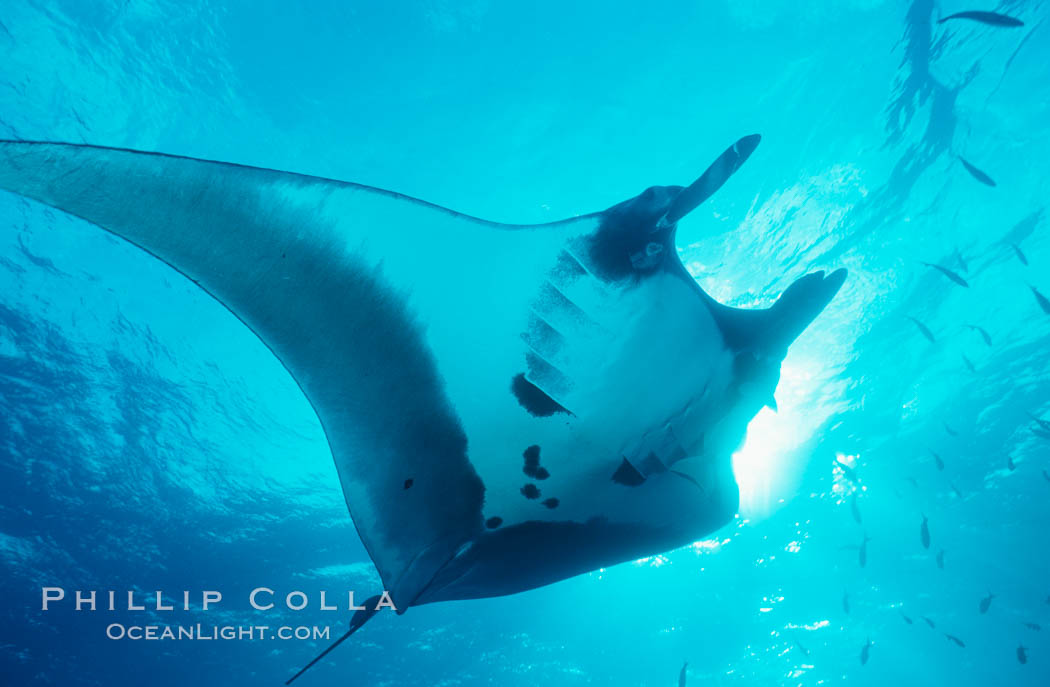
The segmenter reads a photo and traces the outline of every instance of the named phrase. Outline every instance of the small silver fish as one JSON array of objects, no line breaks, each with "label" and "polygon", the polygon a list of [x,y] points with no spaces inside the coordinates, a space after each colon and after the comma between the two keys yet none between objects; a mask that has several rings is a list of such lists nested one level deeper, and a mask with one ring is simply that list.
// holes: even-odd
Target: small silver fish
[{"label": "small silver fish", "polygon": [[936,343],[936,337],[926,325],[914,317],[906,316],[906,318],[912,321],[926,339],[932,343]]},{"label": "small silver fish", "polygon": [[959,161],[975,180],[984,185],[992,187],[996,187],[996,182],[987,174],[973,165],[963,158],[959,157]]},{"label": "small silver fish", "polygon": [[933,457],[938,471],[943,471],[945,466],[944,462],[939,454],[929,449],[928,450]]},{"label": "small silver fish", "polygon": [[1034,296],[1041,309],[1047,314],[1050,314],[1050,301],[1033,286],[1030,286]]},{"label": "small silver fish", "polygon": [[834,460],[835,465],[841,469],[845,477],[851,482],[855,484],[860,484],[860,479],[855,469],[837,459]]},{"label": "small silver fish", "polygon": [[939,271],[952,281],[957,284],[963,287],[969,288],[968,282],[955,272],[947,268],[933,263],[921,262],[921,264]]},{"label": "small silver fish", "polygon": [[1014,28],[1024,26],[1024,22],[1011,16],[991,11],[961,11],[942,18],[938,20],[938,24],[942,24],[950,20],[957,19],[965,19],[974,21],[988,25],[1005,28]]},{"label": "small silver fish", "polygon": [[1010,244],[1014,251],[1016,256],[1025,267],[1029,265],[1028,259],[1017,244]]}]

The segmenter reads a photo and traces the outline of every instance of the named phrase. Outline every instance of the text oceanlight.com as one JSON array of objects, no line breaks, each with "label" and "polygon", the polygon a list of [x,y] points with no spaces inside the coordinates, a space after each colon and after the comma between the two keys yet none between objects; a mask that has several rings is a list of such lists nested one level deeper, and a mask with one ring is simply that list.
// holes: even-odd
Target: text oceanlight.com
[{"label": "text oceanlight.com", "polygon": [[287,626],[273,627],[263,625],[241,626],[206,626],[201,624],[169,626],[149,625],[145,626],[114,623],[107,626],[105,635],[112,640],[202,640],[206,641],[253,640],[330,640],[330,627]]}]

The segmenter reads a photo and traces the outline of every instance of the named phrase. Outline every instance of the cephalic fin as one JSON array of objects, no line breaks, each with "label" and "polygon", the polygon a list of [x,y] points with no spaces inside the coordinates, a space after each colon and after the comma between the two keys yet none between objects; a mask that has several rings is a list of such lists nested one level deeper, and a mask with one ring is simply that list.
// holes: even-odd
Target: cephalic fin
[{"label": "cephalic fin", "polygon": [[771,308],[754,310],[734,308],[720,304],[705,294],[705,299],[729,346],[738,351],[760,352],[766,355],[783,357],[789,345],[794,341],[828,304],[841,287],[846,277],[846,269],[839,269],[827,275],[822,270],[809,274],[792,283]]}]

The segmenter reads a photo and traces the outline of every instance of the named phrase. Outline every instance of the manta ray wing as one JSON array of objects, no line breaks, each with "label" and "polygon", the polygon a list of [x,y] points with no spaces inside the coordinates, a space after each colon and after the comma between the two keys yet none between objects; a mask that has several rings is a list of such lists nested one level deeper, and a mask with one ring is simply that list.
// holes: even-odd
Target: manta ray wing
[{"label": "manta ray wing", "polygon": [[[482,529],[483,484],[468,459],[467,434],[448,397],[427,338],[440,340],[466,366],[473,352],[490,344],[483,334],[516,328],[496,321],[477,299],[461,298],[458,309],[448,304],[453,295],[487,293],[490,303],[499,297],[498,272],[478,263],[476,247],[505,252],[490,258],[526,272],[553,251],[564,225],[588,226],[587,218],[531,229],[485,222],[400,195],[363,186],[282,172],[180,157],[82,145],[0,141],[0,186],[91,222],[148,251],[197,283],[252,329],[288,369],[315,409],[328,439],[348,505],[359,534],[399,610],[407,608],[441,567]],[[441,323],[418,316],[442,305],[457,316]],[[533,255],[521,252],[521,232],[544,232],[553,238],[529,241]],[[466,328],[472,320],[486,325]]]}]

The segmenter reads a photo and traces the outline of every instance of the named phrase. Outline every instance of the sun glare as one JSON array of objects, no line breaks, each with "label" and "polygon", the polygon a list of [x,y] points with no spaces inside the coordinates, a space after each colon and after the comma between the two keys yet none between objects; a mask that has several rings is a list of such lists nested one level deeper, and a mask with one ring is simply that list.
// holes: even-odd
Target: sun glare
[{"label": "sun glare", "polygon": [[796,450],[807,441],[826,418],[828,410],[820,405],[814,376],[811,371],[815,367],[806,361],[784,362],[776,395],[779,407],[778,413],[764,407],[750,422],[744,444],[732,457],[734,474],[740,490],[740,512],[743,517],[755,520],[769,516],[790,494],[790,489],[797,476]]}]

